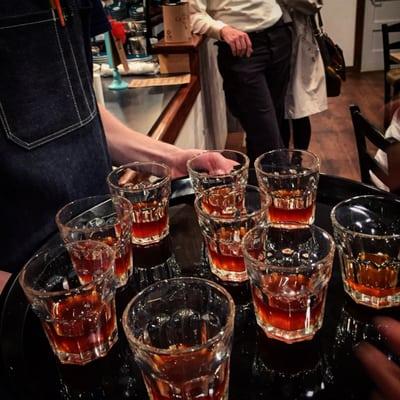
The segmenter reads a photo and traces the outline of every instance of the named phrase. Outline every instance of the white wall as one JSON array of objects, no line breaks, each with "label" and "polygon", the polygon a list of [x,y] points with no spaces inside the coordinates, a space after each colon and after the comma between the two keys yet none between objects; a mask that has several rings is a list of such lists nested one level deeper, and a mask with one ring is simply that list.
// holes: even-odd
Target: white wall
[{"label": "white wall", "polygon": [[325,29],[328,34],[343,50],[347,66],[353,66],[354,64],[355,27],[356,23],[356,10],[357,0],[324,0],[324,5],[322,9],[322,13]]},{"label": "white wall", "polygon": [[[383,70],[384,66],[383,53],[383,44],[381,27],[383,23],[391,24],[393,23],[400,22],[400,0],[390,0],[377,2],[374,6],[371,1],[367,1],[366,3],[363,38],[362,59],[361,71],[370,71]],[[400,34],[396,35],[390,35],[390,41],[400,40]]]},{"label": "white wall", "polygon": [[201,98],[201,94],[199,94],[196,99],[185,121],[174,144],[179,147],[187,149],[191,148],[206,149],[206,144],[204,118],[202,103]]}]

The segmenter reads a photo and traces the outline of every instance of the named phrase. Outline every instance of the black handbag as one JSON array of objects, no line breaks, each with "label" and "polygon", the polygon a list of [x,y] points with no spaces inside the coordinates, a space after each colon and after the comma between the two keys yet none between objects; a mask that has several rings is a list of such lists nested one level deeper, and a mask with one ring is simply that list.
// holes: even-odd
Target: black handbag
[{"label": "black handbag", "polygon": [[336,44],[332,40],[323,29],[323,24],[320,12],[316,14],[317,23],[313,17],[312,20],[314,34],[316,39],[321,53],[325,69],[327,92],[328,97],[335,97],[340,95],[342,81],[346,81],[346,70],[345,61],[342,49]]}]

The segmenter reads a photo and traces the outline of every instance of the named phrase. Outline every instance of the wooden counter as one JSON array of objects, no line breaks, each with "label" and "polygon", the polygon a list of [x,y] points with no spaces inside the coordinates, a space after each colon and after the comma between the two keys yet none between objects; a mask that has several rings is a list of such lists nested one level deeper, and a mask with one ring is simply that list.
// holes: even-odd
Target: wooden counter
[{"label": "wooden counter", "polygon": [[155,54],[188,54],[190,59],[190,66],[191,80],[188,85],[183,85],[173,98],[158,122],[151,131],[151,135],[155,138],[170,143],[174,143],[193,105],[200,90],[199,63],[199,49],[204,41],[204,36],[193,35],[191,41],[179,43],[169,43],[162,40],[153,46],[152,51]]},{"label": "wooden counter", "polygon": [[[122,91],[111,91],[107,88],[112,78],[102,78],[105,106],[123,122],[131,128],[157,139],[169,143],[175,142],[193,106],[200,91],[199,64],[199,48],[204,41],[203,37],[195,35],[190,42],[174,43],[166,43],[162,40],[152,48],[152,54],[188,54],[190,58],[191,80],[189,84],[177,86],[165,86],[145,88],[133,88]],[[123,77],[124,81],[129,81],[133,77]]]},{"label": "wooden counter", "polygon": [[190,84],[182,85],[163,112],[153,127],[150,131],[149,135],[156,139],[169,143],[175,143],[178,135],[193,105],[200,90],[200,80],[198,76],[192,76]]},{"label": "wooden counter", "polygon": [[[129,127],[137,131],[147,135],[152,136],[154,131],[160,122],[161,117],[171,108],[175,108],[174,104],[179,93],[182,87],[180,85],[174,86],[167,86],[147,87],[128,89],[120,91],[109,90],[108,86],[111,82],[113,78],[102,78],[103,91],[105,107],[120,120]],[[122,77],[127,82],[131,81],[132,77]]]}]

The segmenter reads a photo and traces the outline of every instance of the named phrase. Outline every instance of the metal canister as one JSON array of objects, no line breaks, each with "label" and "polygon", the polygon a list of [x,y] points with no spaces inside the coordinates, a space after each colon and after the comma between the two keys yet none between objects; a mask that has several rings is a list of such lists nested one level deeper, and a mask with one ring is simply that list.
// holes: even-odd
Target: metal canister
[{"label": "metal canister", "polygon": [[127,53],[130,58],[142,58],[147,57],[146,32],[146,26],[145,21],[135,21],[130,19],[124,21],[125,30],[127,37]]}]

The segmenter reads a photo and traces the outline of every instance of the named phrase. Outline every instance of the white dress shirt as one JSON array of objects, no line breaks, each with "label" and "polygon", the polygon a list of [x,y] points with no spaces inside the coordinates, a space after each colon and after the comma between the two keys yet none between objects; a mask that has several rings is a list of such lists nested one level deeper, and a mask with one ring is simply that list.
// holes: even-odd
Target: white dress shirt
[{"label": "white dress shirt", "polygon": [[227,25],[245,32],[251,32],[265,29],[275,24],[282,17],[282,12],[280,7],[275,0],[189,0],[190,5],[192,30],[194,34],[205,34],[216,39],[220,39],[220,30]]}]

